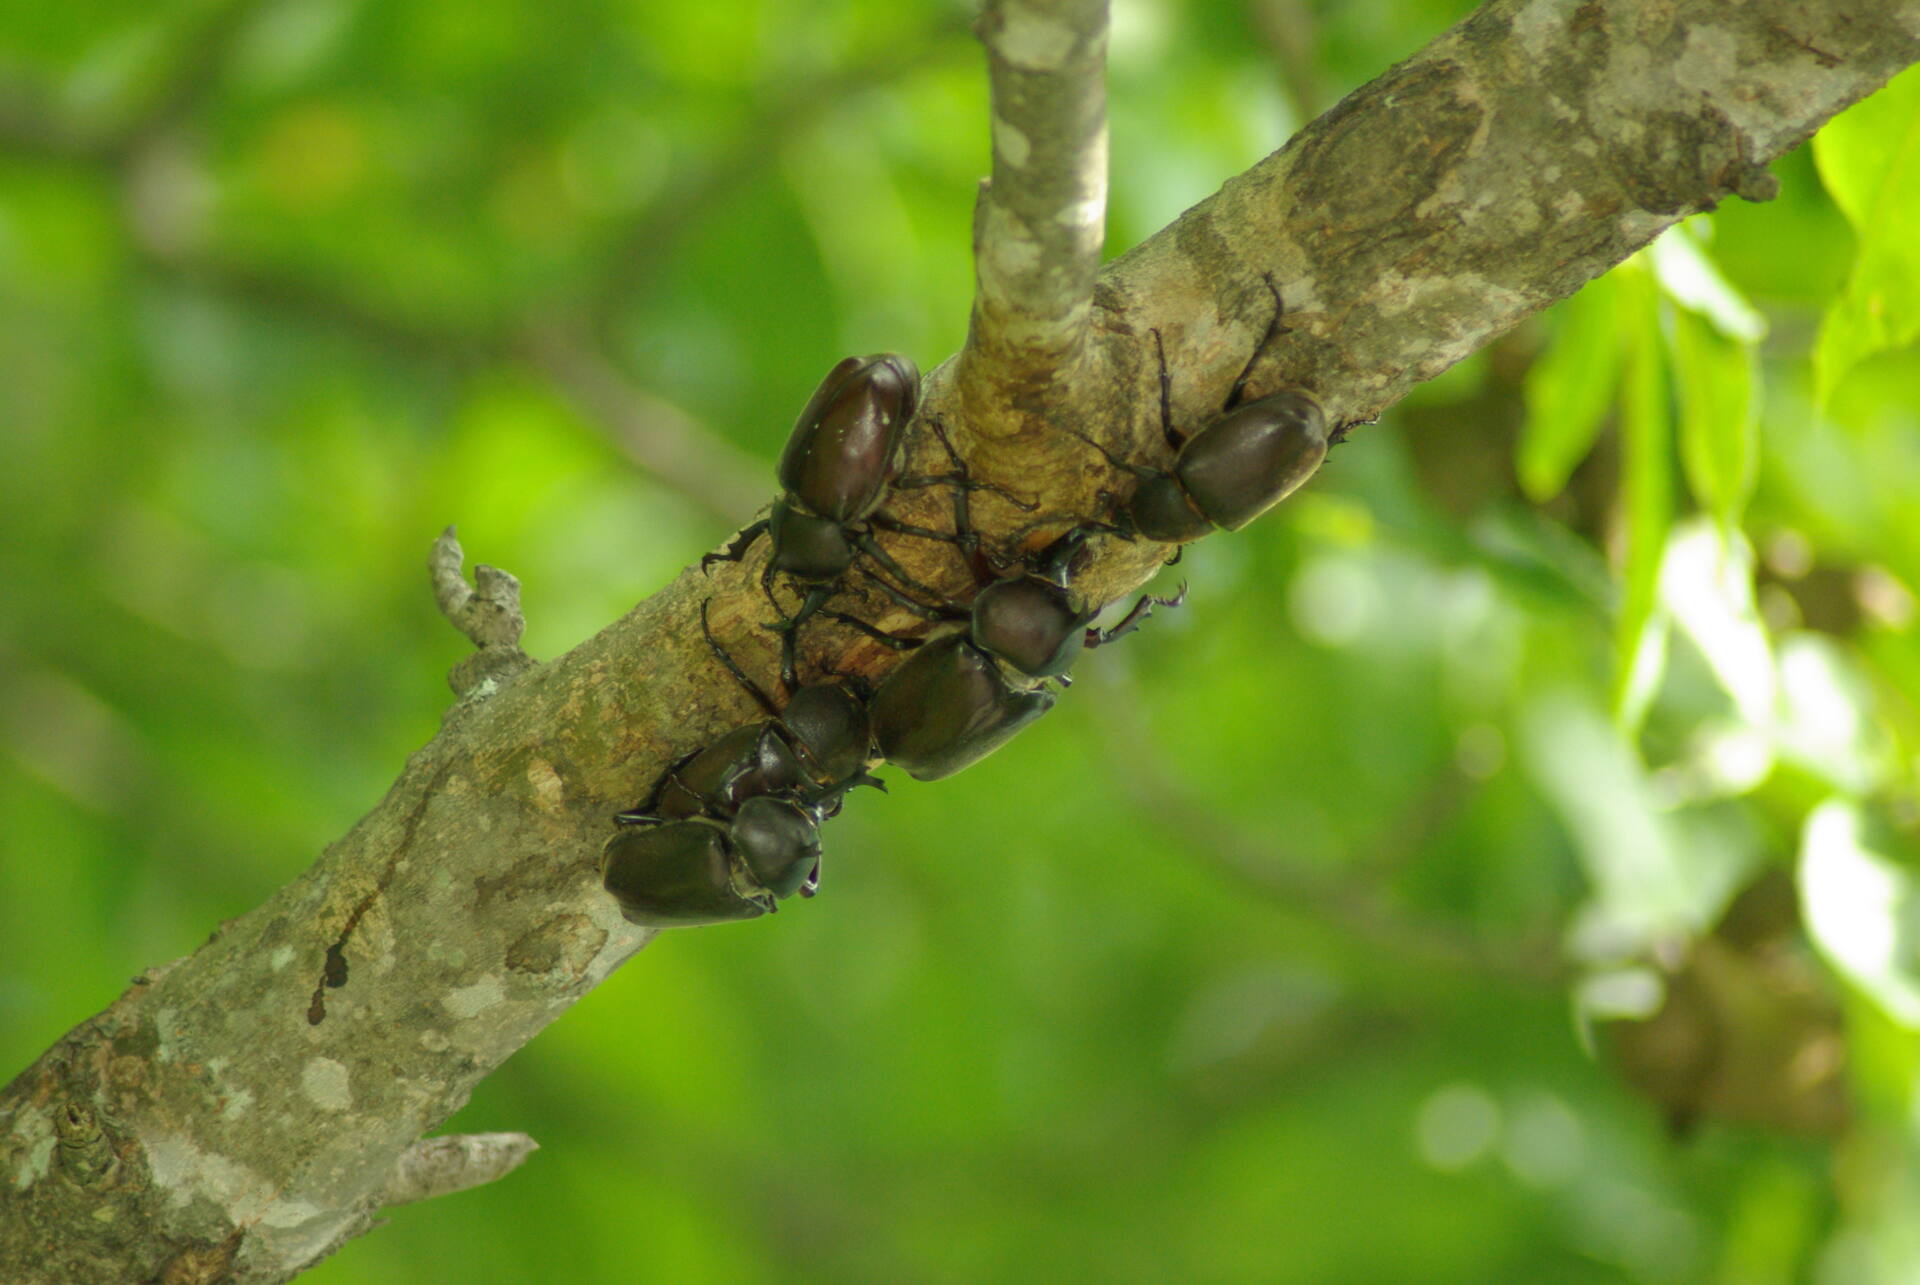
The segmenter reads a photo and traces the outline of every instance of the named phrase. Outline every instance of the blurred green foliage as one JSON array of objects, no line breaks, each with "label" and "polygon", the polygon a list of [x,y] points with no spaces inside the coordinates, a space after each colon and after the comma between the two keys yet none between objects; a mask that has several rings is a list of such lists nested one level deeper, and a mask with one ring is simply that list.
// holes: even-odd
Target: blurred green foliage
[{"label": "blurred green foliage", "polygon": [[[767,923],[669,934],[482,1086],[452,1128],[529,1130],[545,1148],[506,1182],[410,1208],[312,1273],[313,1281],[1031,1281],[1896,1283],[1916,1279],[1920,872],[1913,773],[1920,748],[1920,428],[1912,152],[1920,109],[1912,73],[1778,165],[1780,200],[1708,215],[1430,385],[1340,450],[1307,491],[1244,535],[1191,550],[1189,607],[1083,664],[1081,685],[1017,744],[954,781],[862,798],[830,827],[827,896]],[[374,801],[448,701],[440,676],[463,649],[425,594],[426,545],[444,523],[526,582],[532,652],[556,655],[653,590],[749,515],[634,468],[609,417],[530,339],[550,324],[704,436],[769,462],[817,375],[845,352],[900,349],[930,366],[963,336],[971,192],[987,161],[983,78],[957,8],[884,2],[124,1],[8,9],[0,45],[0,1061],[19,1067],[146,965],[181,954],[297,872]],[[1128,2],[1115,6],[1111,246],[1133,244],[1468,9],[1463,0]]]}]

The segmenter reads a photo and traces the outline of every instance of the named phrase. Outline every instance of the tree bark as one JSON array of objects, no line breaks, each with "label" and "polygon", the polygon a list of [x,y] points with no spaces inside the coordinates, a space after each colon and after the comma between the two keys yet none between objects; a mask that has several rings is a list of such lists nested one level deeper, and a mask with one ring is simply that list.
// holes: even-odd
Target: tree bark
[{"label": "tree bark", "polygon": [[[757,581],[765,542],[744,563],[688,573],[572,652],[547,664],[501,666],[474,683],[376,807],[299,878],[185,959],[147,971],[106,1011],[77,1026],[0,1094],[0,1281],[285,1281],[367,1227],[427,1133],[458,1108],[478,1081],[647,942],[598,888],[595,863],[614,811],[634,803],[666,763],[758,713],[700,643],[699,604],[711,597],[715,629],[752,673],[771,674],[774,660]],[[1677,221],[1732,194],[1767,195],[1766,164],[1920,55],[1920,1],[1498,0],[1340,104],[1282,148],[1104,271],[1094,292],[1089,353],[1060,403],[1057,424],[1092,434],[1123,458],[1162,459],[1153,329],[1165,340],[1175,422],[1190,429],[1212,417],[1269,319],[1268,276],[1286,297],[1288,331],[1255,370],[1250,395],[1290,384],[1312,392],[1334,423],[1362,422],[1529,314],[1572,292]],[[985,475],[1037,496],[1063,527],[1127,484],[1074,436],[1006,433],[1017,408],[955,408],[946,368],[929,377],[925,399]],[[1166,547],[1102,539],[1076,587],[1094,602],[1114,599],[1158,569]],[[835,626],[806,636],[837,669],[878,676],[894,654]],[[888,548],[929,583],[965,592],[968,576],[946,545],[902,537]],[[992,536],[1032,520],[983,494],[975,509]],[[898,501],[909,521],[942,520],[938,488]],[[910,472],[942,471],[927,435],[916,430]],[[857,608],[884,627],[920,624],[871,601]],[[830,896],[794,913],[830,913]]]}]

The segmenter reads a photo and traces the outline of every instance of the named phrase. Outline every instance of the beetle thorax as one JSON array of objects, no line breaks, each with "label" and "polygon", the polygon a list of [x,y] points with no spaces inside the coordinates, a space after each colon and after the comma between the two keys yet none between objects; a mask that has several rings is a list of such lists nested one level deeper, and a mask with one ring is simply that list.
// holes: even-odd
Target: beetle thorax
[{"label": "beetle thorax", "polygon": [[1177,477],[1171,474],[1157,474],[1141,482],[1129,503],[1129,515],[1141,534],[1152,540],[1175,543],[1198,539],[1214,530],[1213,523],[1197,508]]},{"label": "beetle thorax", "polygon": [[972,637],[975,645],[1029,677],[1049,677],[1065,673],[1081,649],[1086,618],[1072,609],[1065,589],[1033,574],[1002,579],[980,591],[973,604]]},{"label": "beetle thorax", "polygon": [[770,517],[773,568],[803,582],[822,583],[833,580],[844,573],[854,560],[855,551],[846,531],[837,521],[807,512],[782,499],[775,502]]}]

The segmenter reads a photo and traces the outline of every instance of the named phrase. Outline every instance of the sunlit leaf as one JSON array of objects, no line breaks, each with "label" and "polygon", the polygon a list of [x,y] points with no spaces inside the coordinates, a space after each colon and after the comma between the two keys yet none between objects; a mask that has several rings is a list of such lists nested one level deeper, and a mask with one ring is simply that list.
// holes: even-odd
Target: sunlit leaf
[{"label": "sunlit leaf", "polygon": [[1783,638],[1778,646],[1782,709],[1778,733],[1782,751],[1815,776],[1845,791],[1864,792],[1882,783],[1890,769],[1883,735],[1874,721],[1874,695],[1855,655],[1830,637],[1802,631]]},{"label": "sunlit leaf", "polygon": [[1824,803],[1809,816],[1803,835],[1799,879],[1807,928],[1815,943],[1830,962],[1905,1027],[1920,1028],[1920,858],[1912,838],[1900,834],[1877,815],[1837,797]]},{"label": "sunlit leaf", "polygon": [[1614,395],[1621,359],[1619,286],[1613,274],[1596,279],[1552,311],[1556,331],[1550,349],[1528,371],[1525,383],[1527,418],[1518,446],[1516,466],[1522,490],[1537,503],[1557,495],[1597,438]]},{"label": "sunlit leaf", "polygon": [[1767,634],[1754,603],[1752,551],[1737,533],[1729,539],[1703,522],[1691,521],[1676,528],[1668,545],[1660,575],[1660,596],[1663,607],[1704,656],[1719,683],[1750,726],[1765,727],[1772,725],[1775,699],[1774,665]]},{"label": "sunlit leaf", "polygon": [[1909,69],[1876,94],[1832,121],[1815,139],[1814,152],[1823,182],[1853,225],[1859,242],[1853,268],[1842,294],[1826,311],[1814,356],[1816,398],[1823,406],[1847,371],[1874,353],[1910,343],[1920,334],[1920,69]]},{"label": "sunlit leaf", "polygon": [[[1697,827],[1684,827],[1657,805],[1643,764],[1633,745],[1593,706],[1569,693],[1548,693],[1535,700],[1523,728],[1524,762],[1573,835],[1591,896],[1575,932],[1575,952],[1596,960],[1624,959],[1662,938],[1704,930],[1718,913],[1747,858],[1719,836]],[[1622,1007],[1617,997],[1608,1002],[1615,1013]]]}]

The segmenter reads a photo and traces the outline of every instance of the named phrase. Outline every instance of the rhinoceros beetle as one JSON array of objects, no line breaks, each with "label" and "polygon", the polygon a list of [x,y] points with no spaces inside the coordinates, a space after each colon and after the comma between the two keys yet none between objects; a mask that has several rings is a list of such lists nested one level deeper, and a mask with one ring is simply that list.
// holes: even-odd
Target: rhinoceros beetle
[{"label": "rhinoceros beetle", "polygon": [[994,581],[977,593],[971,608],[955,607],[943,615],[958,628],[928,640],[896,637],[849,617],[834,616],[874,638],[913,654],[883,679],[869,707],[877,745],[883,757],[921,780],[939,779],[959,771],[994,751],[1020,730],[1053,707],[1056,697],[1043,680],[1070,683],[1066,670],[1081,649],[1110,642],[1137,628],[1155,605],[1178,606],[1185,593],[1167,599],[1144,596],[1111,630],[1088,628],[1095,612],[1076,611],[1067,598],[1066,567],[1087,536],[1078,528],[1048,547],[1027,570]]},{"label": "rhinoceros beetle", "polygon": [[935,780],[955,773],[993,752],[1028,724],[1052,708],[1057,696],[1045,685],[1019,686],[1010,683],[1000,665],[959,631],[926,642],[882,681],[871,704],[876,740],[884,757],[919,780]]},{"label": "rhinoceros beetle", "polygon": [[764,796],[788,797],[806,807],[830,813],[837,810],[840,796],[856,785],[885,786],[866,771],[874,759],[872,729],[866,701],[847,681],[806,685],[794,692],[783,711],[744,671],[712,634],[706,602],[701,607],[701,628],[709,649],[766,713],[766,719],[737,728],[675,763],[655,784],[645,801],[615,818],[629,824],[654,819],[677,820],[699,815],[721,820],[732,817],[747,799]]},{"label": "rhinoceros beetle", "polygon": [[783,634],[782,676],[790,690],[798,686],[795,655],[797,630],[830,598],[859,554],[865,554],[906,587],[930,593],[873,539],[873,528],[938,539],[946,534],[906,524],[878,511],[890,486],[915,487],[950,480],[942,477],[896,477],[904,432],[917,407],[920,377],[913,361],[897,353],[845,358],[824,378],[799,415],[776,471],[782,492],[767,517],[745,527],[727,547],[702,558],[703,571],[716,561],[739,561],[762,534],[769,534],[773,547],[761,577],[761,587],[778,612],[784,610],[773,596],[772,577],[779,572],[807,590],[799,606],[775,627]]},{"label": "rhinoceros beetle", "polygon": [[729,820],[700,816],[676,821],[642,818],[625,826],[604,845],[601,867],[602,882],[630,923],[645,927],[691,926],[755,918],[776,911],[778,899],[806,889],[816,875],[820,852],[817,814],[790,799],[762,796],[744,800]]},{"label": "rhinoceros beetle", "polygon": [[1321,407],[1304,393],[1287,389],[1243,403],[1245,387],[1259,356],[1283,329],[1284,303],[1270,276],[1266,281],[1276,309],[1266,331],[1229,391],[1221,416],[1187,438],[1172,427],[1170,407],[1170,380],[1159,330],[1152,331],[1158,360],[1162,433],[1175,456],[1169,469],[1146,468],[1120,459],[1099,442],[1075,431],[1114,467],[1142,479],[1130,497],[1117,507],[1108,529],[1128,539],[1140,534],[1152,540],[1179,544],[1197,539],[1217,529],[1240,530],[1296,489],[1317,470],[1338,433],[1329,435]]},{"label": "rhinoceros beetle", "polygon": [[[1075,609],[1069,590],[1070,565],[1091,533],[1102,528],[1097,525],[1074,528],[1019,564],[1012,574],[991,578],[966,605],[949,601],[936,605],[920,603],[874,577],[874,583],[893,600],[915,614],[942,623],[963,623],[968,643],[1029,679],[1053,679],[1070,686],[1069,669],[1083,648],[1101,646],[1136,630],[1156,606],[1177,607],[1184,602],[1185,586],[1169,599],[1144,594],[1118,623],[1108,630],[1089,627],[1099,611]],[[822,613],[900,651],[921,648],[927,640],[889,634],[843,612]]]},{"label": "rhinoceros beetle", "polygon": [[1177,606],[1185,592],[1167,599],[1144,596],[1111,630],[1089,628],[1097,612],[1074,608],[1068,589],[1073,560],[1098,525],[1075,527],[1020,562],[1011,575],[996,575],[983,555],[967,509],[966,493],[977,488],[939,421],[930,424],[954,467],[955,532],[944,537],[963,549],[980,588],[969,605],[942,598],[937,604],[921,603],[875,576],[873,582],[908,611],[951,627],[930,640],[889,634],[854,616],[829,611],[821,613],[898,650],[915,652],[882,681],[870,705],[876,743],[883,757],[922,781],[949,776],[986,756],[1052,707],[1056,698],[1043,680],[1069,685],[1068,668],[1083,647],[1100,646],[1135,630],[1155,605]]},{"label": "rhinoceros beetle", "polygon": [[796,893],[811,897],[818,887],[821,820],[838,811],[842,794],[857,785],[885,786],[866,771],[874,759],[872,726],[865,699],[846,682],[821,683],[799,688],[781,711],[714,637],[704,602],[700,622],[709,649],[768,715],[764,720],[739,727],[669,767],[639,806],[615,816],[622,829],[605,846],[602,865],[603,883],[631,923],[653,927],[684,926],[758,917],[775,910],[777,900]]}]

